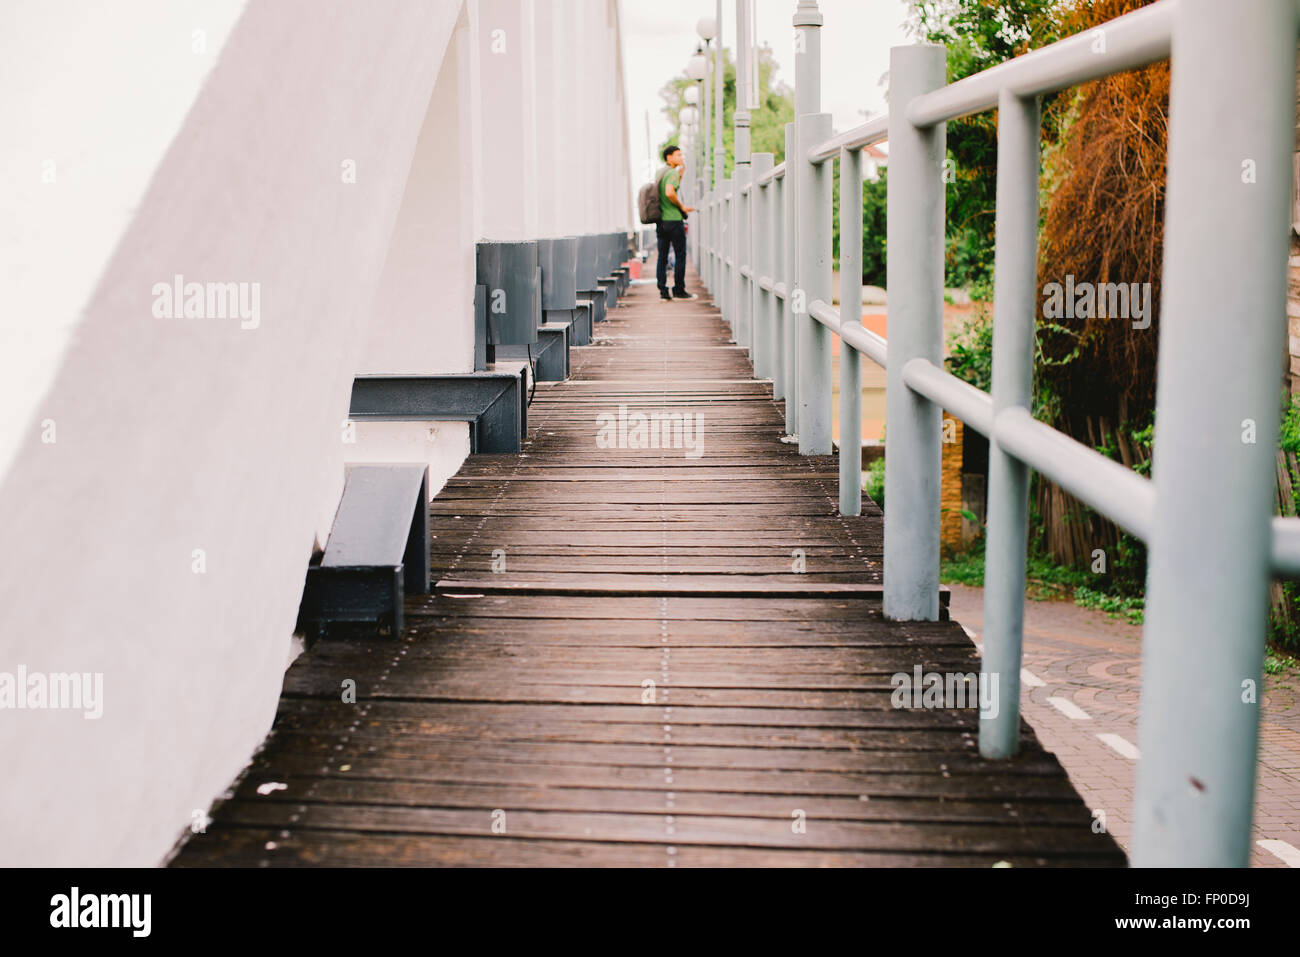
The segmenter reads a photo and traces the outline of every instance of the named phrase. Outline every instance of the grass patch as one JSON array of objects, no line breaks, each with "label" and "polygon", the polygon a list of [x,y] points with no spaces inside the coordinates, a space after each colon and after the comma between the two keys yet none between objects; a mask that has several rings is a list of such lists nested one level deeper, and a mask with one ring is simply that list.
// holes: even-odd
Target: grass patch
[{"label": "grass patch", "polygon": [[[1134,624],[1142,624],[1143,599],[1115,596],[1088,586],[1097,579],[1088,572],[1059,565],[1046,556],[1029,556],[1026,566],[1026,597],[1033,600],[1072,600],[1082,607],[1104,611],[1114,618],[1121,618]],[[984,551],[979,548],[941,560],[940,579],[942,583],[984,587]]]},{"label": "grass patch", "polygon": [[1112,595],[1080,585],[1074,592],[1074,602],[1082,607],[1103,611],[1111,618],[1122,618],[1132,624],[1139,625],[1143,623],[1144,601],[1143,597],[1124,597]]},{"label": "grass patch", "polygon": [[963,554],[941,560],[940,573],[940,581],[945,584],[960,584],[972,587],[984,587],[984,556],[982,551],[971,551]]}]

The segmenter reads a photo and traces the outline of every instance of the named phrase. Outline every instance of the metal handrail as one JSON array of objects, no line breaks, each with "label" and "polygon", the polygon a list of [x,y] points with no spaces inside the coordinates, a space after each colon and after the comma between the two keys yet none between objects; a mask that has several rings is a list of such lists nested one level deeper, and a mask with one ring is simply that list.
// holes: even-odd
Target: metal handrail
[{"label": "metal handrail", "polygon": [[[800,0],[796,16],[796,121],[787,125],[784,164],[738,146],[735,179],[718,183],[704,243],[723,315],[785,406],[786,428],[804,454],[830,454],[831,334],[841,336],[841,434],[861,434],[860,357],[865,355],[887,370],[884,613],[893,620],[937,619],[941,409],[990,438],[983,672],[1000,675],[996,715],[980,719],[980,752],[993,759],[1014,755],[1019,743],[1019,695],[1030,468],[1150,545],[1134,859],[1139,864],[1243,865],[1248,862],[1258,715],[1241,690],[1260,681],[1268,574],[1300,577],[1300,520],[1271,516],[1277,405],[1271,378],[1244,371],[1272,368],[1285,323],[1285,284],[1295,103],[1295,41],[1300,29],[1300,0],[1164,0],[948,85],[944,48],[919,44],[890,51],[890,113],[835,136],[820,106],[820,16],[814,0]],[[1155,478],[1145,478],[1031,417],[1036,290],[1041,95],[1171,58],[1171,107]],[[942,369],[944,165],[946,121],[997,108],[998,144],[993,383],[987,394]],[[862,147],[889,140],[888,225],[890,342],[861,326],[861,284],[842,282],[840,311],[830,306],[831,160],[840,159],[841,275],[861,274]],[[840,454],[840,511],[849,516],[861,509],[859,455]],[[1222,315],[1242,317],[1231,338],[1221,335]],[[1260,438],[1237,442],[1236,420]],[[1252,177],[1238,182],[1234,171],[1248,161]]]},{"label": "metal handrail", "polygon": [[1177,0],[1163,0],[1109,21],[1104,27],[1068,37],[913,99],[907,107],[907,118],[914,126],[923,127],[996,108],[1003,91],[1025,98],[1046,94],[1121,72],[1146,66],[1169,58]]},{"label": "metal handrail", "polygon": [[819,163],[838,157],[842,149],[857,150],[885,141],[888,137],[889,118],[887,115],[875,118],[812,147],[808,152],[808,161]]},{"label": "metal handrail", "polygon": [[784,177],[787,165],[783,162],[774,166],[773,169],[763,174],[757,178],[756,183],[761,186],[765,186],[774,181]]}]

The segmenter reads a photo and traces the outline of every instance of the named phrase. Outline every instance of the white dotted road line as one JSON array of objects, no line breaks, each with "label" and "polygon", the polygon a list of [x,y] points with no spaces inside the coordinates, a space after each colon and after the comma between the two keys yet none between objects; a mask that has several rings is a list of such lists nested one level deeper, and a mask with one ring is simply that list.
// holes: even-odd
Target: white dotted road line
[{"label": "white dotted road line", "polygon": [[1131,760],[1138,760],[1140,755],[1138,748],[1122,736],[1114,733],[1099,733],[1096,737],[1122,756]]},{"label": "white dotted road line", "polygon": [[1285,841],[1273,839],[1274,840],[1259,840],[1255,843],[1281,860],[1290,868],[1300,868],[1300,850]]},{"label": "white dotted road line", "polygon": [[1067,717],[1076,720],[1091,720],[1089,715],[1068,698],[1054,696],[1048,698],[1047,702]]}]

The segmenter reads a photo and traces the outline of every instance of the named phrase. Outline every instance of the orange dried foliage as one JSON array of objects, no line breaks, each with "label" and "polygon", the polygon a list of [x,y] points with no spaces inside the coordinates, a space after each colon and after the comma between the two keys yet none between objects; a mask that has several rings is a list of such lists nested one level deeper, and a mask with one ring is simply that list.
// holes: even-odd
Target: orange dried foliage
[{"label": "orange dried foliage", "polygon": [[[1066,431],[1082,430],[1084,417],[1102,416],[1116,422],[1144,420],[1154,404],[1168,124],[1169,70],[1167,62],[1113,76],[1080,87],[1073,108],[1074,116],[1060,148],[1046,164],[1048,191],[1039,257],[1040,299],[1043,285],[1073,275],[1075,282],[1151,282],[1152,325],[1139,331],[1123,318],[1061,319],[1053,321],[1072,330],[1072,335],[1041,329],[1040,338],[1045,358],[1060,361],[1078,347],[1078,357],[1042,372],[1061,402]],[[1145,5],[1151,0],[1096,0],[1066,13],[1063,35],[1082,32]]]}]

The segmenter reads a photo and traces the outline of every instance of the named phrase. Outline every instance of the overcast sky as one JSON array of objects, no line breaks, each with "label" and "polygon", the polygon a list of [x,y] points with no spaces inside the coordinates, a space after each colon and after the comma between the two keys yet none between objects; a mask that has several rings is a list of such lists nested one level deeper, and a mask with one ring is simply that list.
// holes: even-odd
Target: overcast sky
[{"label": "overcast sky", "polygon": [[[646,114],[649,110],[651,145],[658,145],[671,133],[669,122],[662,112],[658,91],[669,78],[682,73],[699,40],[694,26],[701,17],[715,16],[716,0],[620,0],[629,115],[628,122],[633,180],[638,184],[654,175],[647,169]],[[831,113],[837,131],[863,123],[862,109],[878,113],[885,109],[884,90],[878,83],[888,68],[889,47],[909,42],[902,28],[908,9],[907,0],[819,0],[824,22],[822,30],[822,110]],[[794,86],[793,28],[791,22],[797,0],[755,0],[758,42],[771,47],[779,66],[776,80]],[[735,0],[723,0],[722,40],[728,49],[735,51]]]}]

